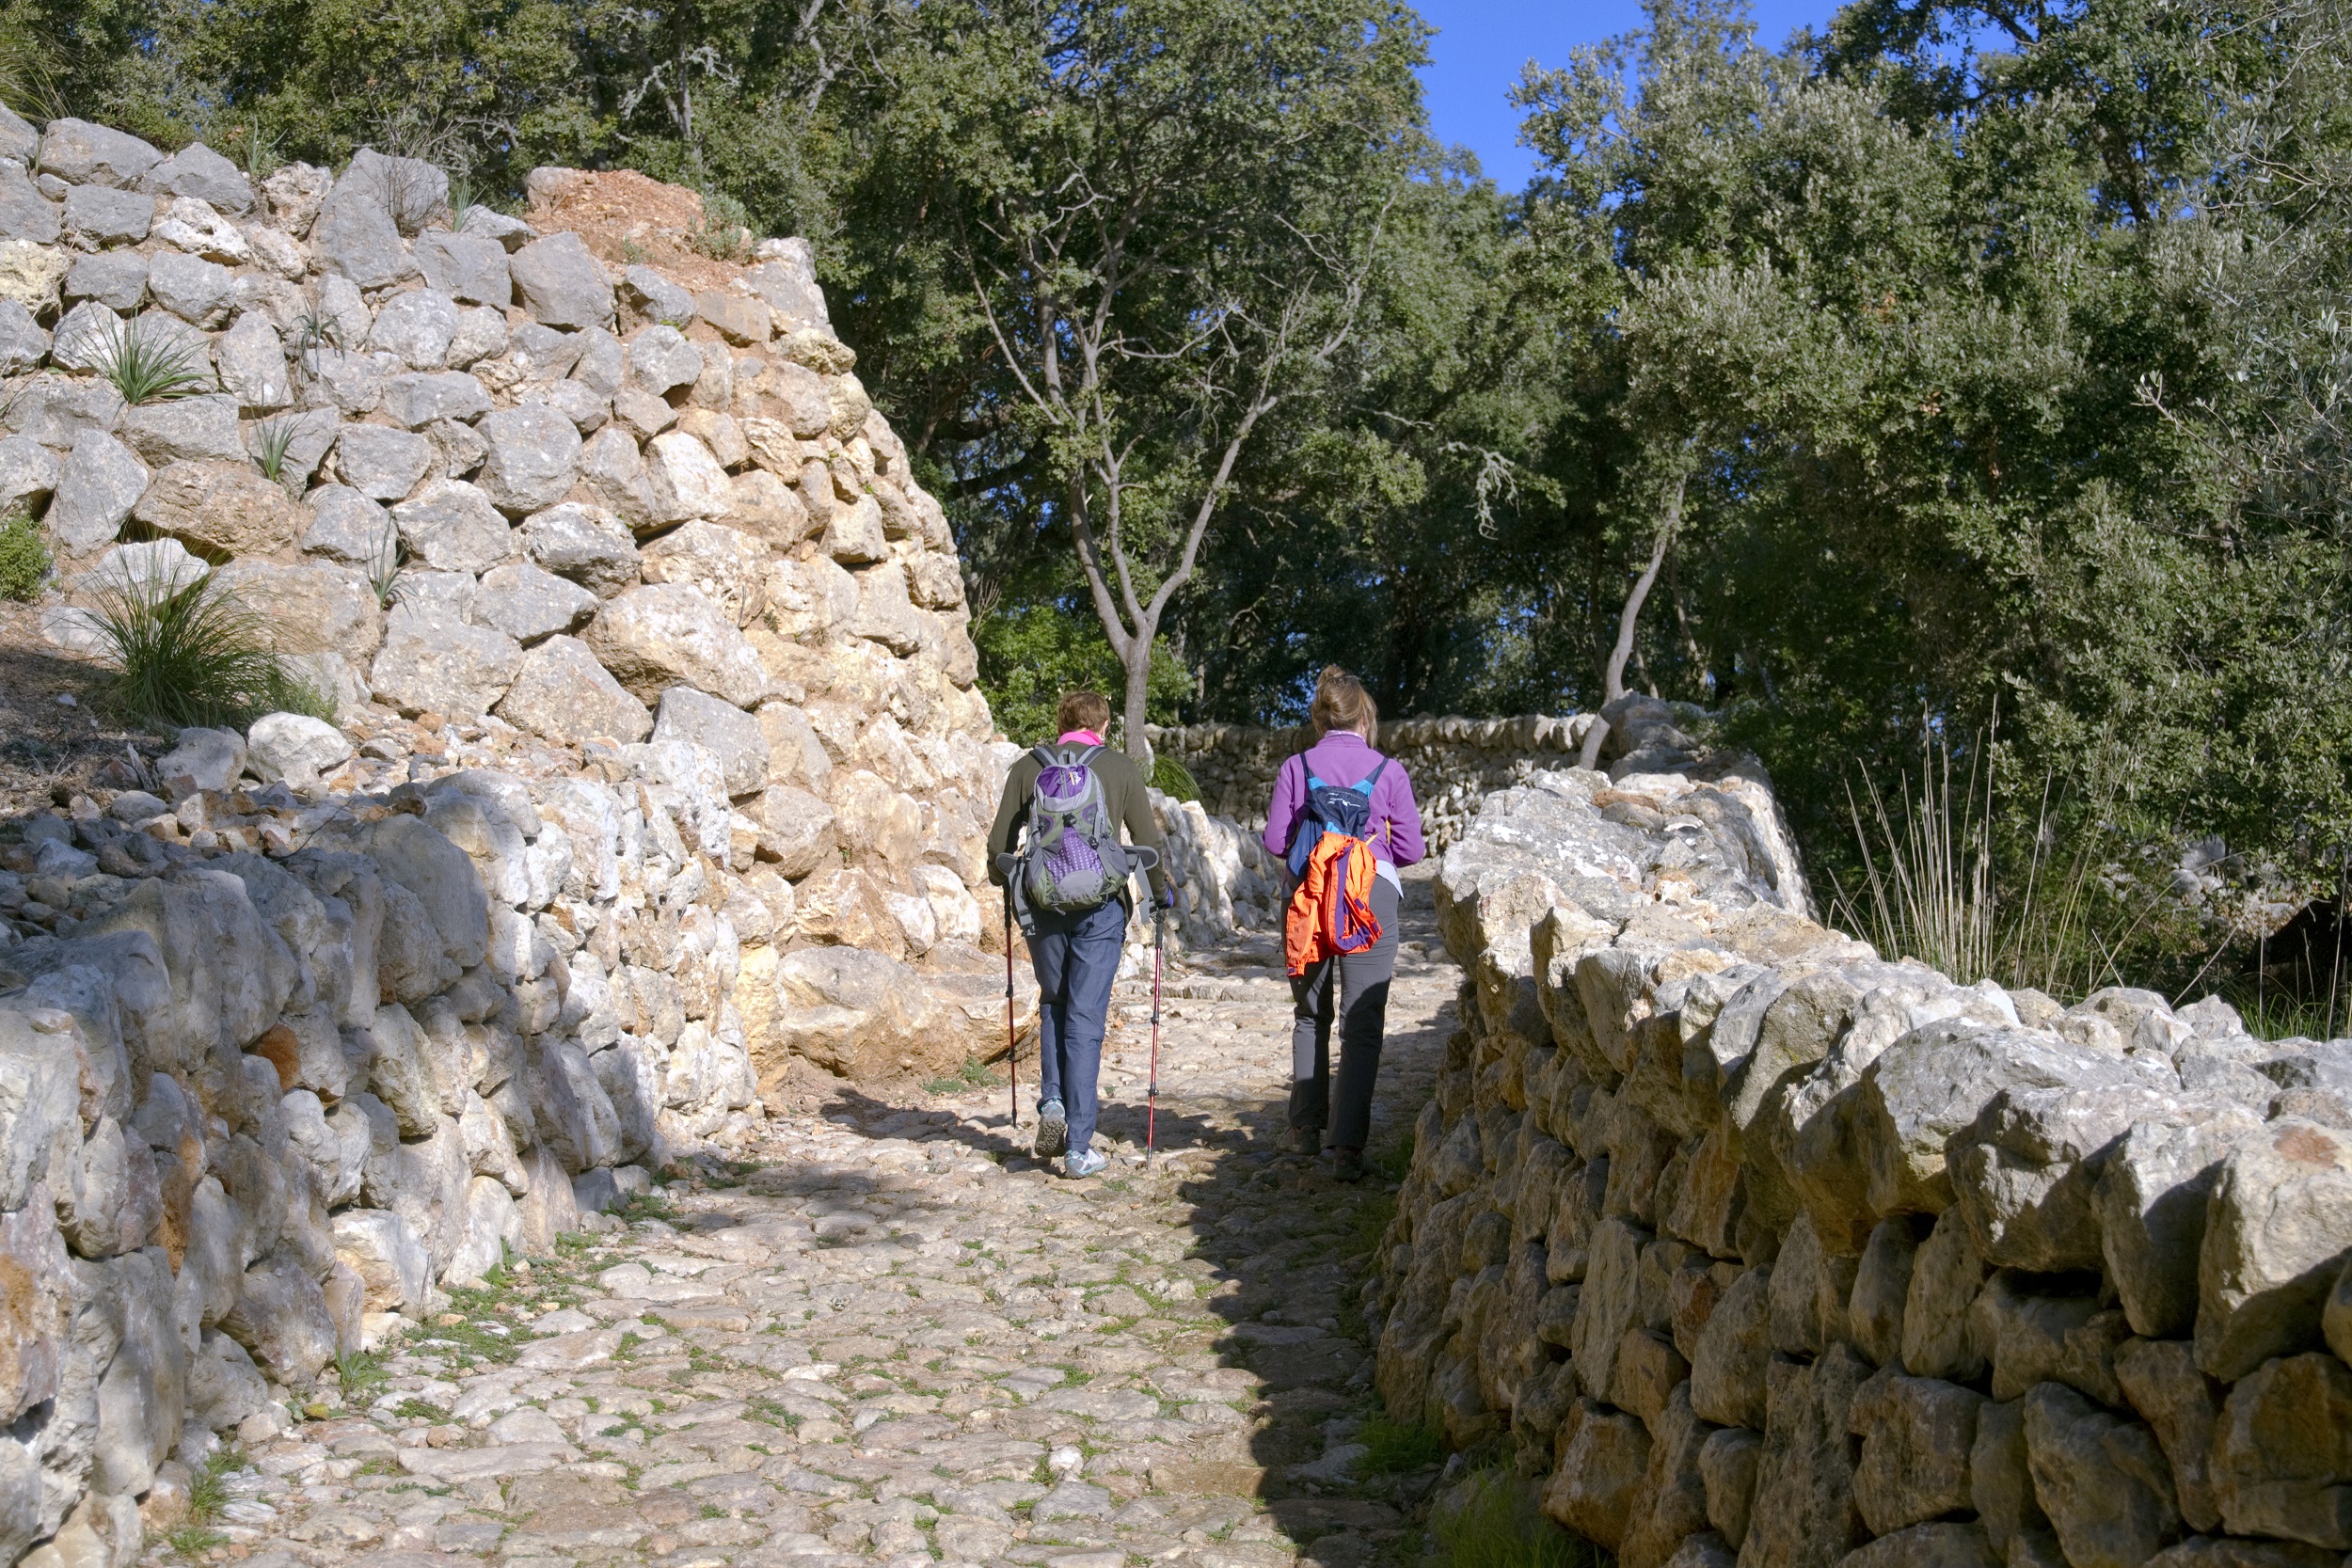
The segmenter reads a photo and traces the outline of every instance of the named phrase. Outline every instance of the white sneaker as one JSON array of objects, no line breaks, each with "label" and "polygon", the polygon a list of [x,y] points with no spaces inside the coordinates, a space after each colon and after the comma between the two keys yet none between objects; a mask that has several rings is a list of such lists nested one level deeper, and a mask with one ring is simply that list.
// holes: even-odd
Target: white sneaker
[{"label": "white sneaker", "polygon": [[1108,1162],[1105,1155],[1090,1148],[1073,1152],[1066,1157],[1064,1174],[1067,1179],[1081,1179],[1092,1177],[1105,1169]]},{"label": "white sneaker", "polygon": [[1040,1106],[1040,1119],[1035,1136],[1034,1152],[1038,1158],[1044,1159],[1063,1154],[1069,1148],[1068,1126],[1064,1107],[1058,1100],[1048,1100]]}]

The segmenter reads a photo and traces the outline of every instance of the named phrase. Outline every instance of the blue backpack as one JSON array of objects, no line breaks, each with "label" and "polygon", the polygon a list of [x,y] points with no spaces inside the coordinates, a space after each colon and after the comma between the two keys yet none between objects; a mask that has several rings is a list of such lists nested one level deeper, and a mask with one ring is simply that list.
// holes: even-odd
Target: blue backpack
[{"label": "blue backpack", "polygon": [[1331,832],[1364,840],[1369,821],[1371,793],[1388,760],[1385,756],[1365,778],[1351,785],[1333,785],[1311,774],[1308,775],[1302,812],[1285,860],[1294,878],[1302,877],[1314,848],[1325,833]]}]

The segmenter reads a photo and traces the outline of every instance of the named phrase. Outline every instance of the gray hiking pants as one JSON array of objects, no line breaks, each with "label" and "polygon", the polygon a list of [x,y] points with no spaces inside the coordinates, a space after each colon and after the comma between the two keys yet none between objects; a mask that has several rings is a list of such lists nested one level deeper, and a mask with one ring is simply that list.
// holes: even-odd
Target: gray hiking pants
[{"label": "gray hiking pants", "polygon": [[[1382,934],[1376,942],[1360,953],[1325,959],[1294,979],[1293,1080],[1288,1121],[1295,1128],[1327,1129],[1332,1147],[1360,1150],[1365,1147],[1384,1035],[1386,1005],[1395,964],[1398,941],[1399,892],[1385,877],[1375,877],[1370,899]],[[1341,1037],[1341,1061],[1334,1093],[1329,1047],[1336,1011]]]}]

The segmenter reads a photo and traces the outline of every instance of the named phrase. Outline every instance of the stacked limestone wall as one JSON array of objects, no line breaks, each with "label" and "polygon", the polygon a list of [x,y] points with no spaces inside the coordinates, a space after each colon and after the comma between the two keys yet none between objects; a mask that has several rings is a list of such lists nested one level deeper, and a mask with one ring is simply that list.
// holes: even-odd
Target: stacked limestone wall
[{"label": "stacked limestone wall", "polygon": [[[1581,743],[1590,717],[1536,715],[1511,719],[1430,718],[1384,721],[1378,745],[1410,769],[1430,845],[1437,850],[1452,844],[1487,793],[1523,782],[1534,770],[1567,765]],[[1149,729],[1154,750],[1182,763],[1200,786],[1201,804],[1214,815],[1262,829],[1276,773],[1283,761],[1309,742],[1305,731],[1218,723]]]},{"label": "stacked limestone wall", "polygon": [[1437,889],[1447,944],[1471,974],[1438,1093],[1423,1113],[1380,1279],[1368,1292],[1379,1328],[1378,1386],[1393,1414],[1513,1455],[1549,1514],[1639,1568],[1944,1565],[2334,1564],[2352,1544],[2352,1041],[2257,1041],[2214,999],[2176,1011],[2150,992],[2112,989],[2067,1008],[2037,992],[1960,983],[1814,925],[1792,887],[1771,885],[1732,798],[1682,779],[1558,771],[1495,796],[1443,863]]},{"label": "stacked limestone wall", "polygon": [[[803,1064],[861,1078],[939,1072],[1004,1044],[981,844],[1008,755],[978,693],[953,541],[831,329],[801,241],[767,241],[750,266],[710,261],[681,243],[692,195],[631,176],[537,170],[530,219],[449,209],[439,170],[364,152],[342,173],[290,165],[260,185],[201,146],[172,154],[81,120],[32,126],[0,116],[0,502],[31,511],[58,559],[38,623],[64,649],[94,652],[104,592],[219,577],[335,705],[336,723],[283,713],[128,757],[67,808],[0,826],[0,1561],[125,1568],[141,1551],[140,1501],[168,1494],[215,1433],[265,1436],[322,1370],[515,1252],[543,1251],[664,1162],[747,1132]],[[125,337],[175,347],[206,380],[200,394],[127,406],[101,371]]]}]

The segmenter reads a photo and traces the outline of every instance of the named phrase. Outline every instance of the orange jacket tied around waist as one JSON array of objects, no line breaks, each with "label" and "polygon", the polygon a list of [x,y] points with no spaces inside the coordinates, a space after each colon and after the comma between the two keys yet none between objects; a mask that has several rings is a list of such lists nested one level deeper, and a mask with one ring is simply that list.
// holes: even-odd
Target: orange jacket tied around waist
[{"label": "orange jacket tied around waist", "polygon": [[1333,956],[1362,952],[1379,940],[1381,931],[1370,899],[1377,864],[1368,843],[1340,832],[1326,832],[1311,852],[1304,873],[1288,904],[1285,919],[1285,951],[1289,976],[1301,976],[1310,967]]}]

